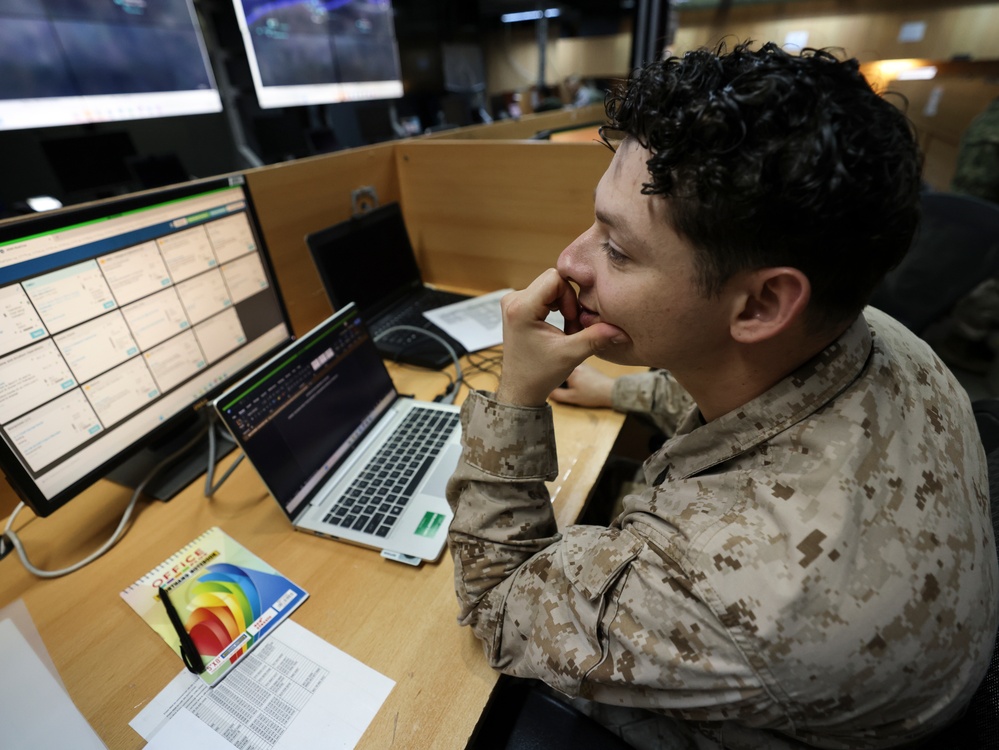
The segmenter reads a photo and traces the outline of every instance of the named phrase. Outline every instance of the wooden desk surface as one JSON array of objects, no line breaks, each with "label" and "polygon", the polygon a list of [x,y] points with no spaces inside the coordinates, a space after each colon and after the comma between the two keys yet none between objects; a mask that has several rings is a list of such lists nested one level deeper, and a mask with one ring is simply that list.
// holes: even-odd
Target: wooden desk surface
[{"label": "wooden desk surface", "polygon": [[[168,503],[141,500],[126,535],[112,550],[85,568],[64,577],[40,580],[27,572],[14,553],[0,561],[0,607],[22,598],[75,704],[110,749],[140,748],[146,743],[127,724],[183,668],[179,659],[119,596],[119,592],[207,528],[216,525],[306,589],[311,597],[291,618],[397,683],[362,739],[359,748],[464,749],[498,676],[488,665],[471,631],[456,624],[457,607],[453,592],[453,567],[446,550],[439,562],[415,568],[383,560],[374,551],[295,532],[245,461],[211,499],[203,498],[201,478]],[[34,565],[48,570],[68,566],[96,549],[113,533],[132,491],[104,481],[48,518],[37,519],[25,510],[15,524]],[[554,405],[561,474],[551,487],[560,526],[576,519],[622,424],[621,414]],[[428,399],[441,390],[444,377],[413,369],[391,367],[398,389]],[[482,374],[468,378],[478,387],[492,389],[496,382]],[[610,373],[622,368],[596,363]]]}]

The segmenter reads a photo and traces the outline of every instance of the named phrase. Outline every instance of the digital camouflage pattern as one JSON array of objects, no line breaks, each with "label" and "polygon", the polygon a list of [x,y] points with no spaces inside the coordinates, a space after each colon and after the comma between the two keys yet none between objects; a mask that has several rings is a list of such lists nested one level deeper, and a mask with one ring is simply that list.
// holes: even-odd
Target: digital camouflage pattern
[{"label": "digital camouflage pattern", "polygon": [[[484,393],[473,393],[462,409],[464,453],[447,491],[455,514],[449,536],[462,624],[472,626],[493,666],[507,673],[540,679],[569,695],[653,709],[695,723],[718,745],[733,748],[790,747],[881,748],[916,739],[949,722],[964,707],[986,669],[997,626],[997,560],[989,514],[984,454],[966,393],[926,345],[882,312],[869,309],[829,348],[760,397],[705,425],[691,408],[672,437],[644,464],[649,489],[624,500],[624,511],[609,528],[577,525],[557,531],[545,482],[557,476],[551,409],[503,406]],[[616,396],[667,413],[680,403],[666,374],[652,373],[622,386]]]},{"label": "digital camouflage pattern", "polygon": [[668,371],[660,370],[653,374],[645,373],[622,376],[615,379],[612,394],[613,408],[618,411],[644,414],[667,435],[672,435],[676,430],[679,423],[694,405],[692,398],[675,380]]},{"label": "digital camouflage pattern", "polygon": [[995,98],[986,109],[974,119],[961,137],[955,173],[950,187],[951,191],[970,195],[986,200],[999,203],[999,98]]}]

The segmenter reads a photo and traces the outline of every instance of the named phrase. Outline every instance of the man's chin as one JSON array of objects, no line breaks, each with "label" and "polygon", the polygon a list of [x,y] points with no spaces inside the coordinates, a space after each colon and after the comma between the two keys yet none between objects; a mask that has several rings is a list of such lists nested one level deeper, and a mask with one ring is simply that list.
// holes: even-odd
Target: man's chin
[{"label": "man's chin", "polygon": [[630,346],[612,346],[597,354],[597,358],[615,364],[629,366],[640,366],[643,364],[636,360],[631,350]]}]

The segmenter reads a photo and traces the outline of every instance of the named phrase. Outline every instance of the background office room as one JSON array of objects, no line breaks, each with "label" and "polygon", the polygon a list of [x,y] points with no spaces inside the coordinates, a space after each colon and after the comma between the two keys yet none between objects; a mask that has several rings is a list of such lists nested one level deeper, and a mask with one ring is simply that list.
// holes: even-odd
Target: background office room
[{"label": "background office room", "polygon": [[[982,118],[999,95],[999,3],[952,0],[570,0],[387,0],[269,3],[253,0],[0,0],[0,446],[2,539],[0,549],[0,717],[5,747],[222,747],[492,748],[518,746],[495,731],[536,732],[517,701],[505,701],[472,633],[457,626],[452,563],[435,535],[447,527],[447,509],[375,510],[363,523],[380,542],[296,529],[309,526],[316,479],[368,447],[351,442],[387,404],[426,405],[446,422],[471,388],[495,389],[500,361],[498,346],[421,367],[380,353],[356,308],[332,299],[313,245],[376,207],[399,209],[419,283],[476,298],[531,283],[592,220],[593,191],[612,154],[597,141],[605,91],[642,62],[728,39],[843,50],[877,87],[900,93],[923,150],[924,222],[908,257],[878,288],[874,302],[930,342],[976,400],[999,392],[999,266],[999,174],[983,173],[973,147],[999,150],[999,111]],[[645,438],[619,413],[554,404],[560,474],[549,486],[560,526],[580,518],[606,463]],[[374,404],[347,432],[302,426],[320,404],[359,411],[364,397]],[[581,717],[534,705],[547,726],[579,732]],[[304,479],[262,464],[279,442]],[[422,544],[394,549],[395,526],[405,527]],[[321,435],[336,458],[307,456]],[[612,376],[636,369],[593,361]],[[351,381],[356,389],[345,395],[329,384]],[[422,488],[433,483],[433,467],[418,475]]]}]

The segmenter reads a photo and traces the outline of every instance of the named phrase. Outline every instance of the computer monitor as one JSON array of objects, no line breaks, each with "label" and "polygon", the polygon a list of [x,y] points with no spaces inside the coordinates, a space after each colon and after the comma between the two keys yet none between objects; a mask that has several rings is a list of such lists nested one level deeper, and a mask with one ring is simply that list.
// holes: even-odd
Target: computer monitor
[{"label": "computer monitor", "polygon": [[127,460],[157,445],[170,445],[176,431],[189,428],[211,411],[202,407],[233,378],[237,377],[292,340],[291,325],[270,264],[244,177],[238,175],[203,180],[0,223],[0,468],[21,499],[39,515],[46,516]]},{"label": "computer monitor", "polygon": [[269,0],[232,0],[243,40],[258,103],[262,109],[400,97],[404,94],[391,0],[369,0],[365,2],[301,3],[276,3]]},{"label": "computer monitor", "polygon": [[222,104],[192,0],[78,2],[73,0],[3,0],[0,11],[0,131],[88,123],[222,112]]},{"label": "computer monitor", "polygon": [[123,131],[111,131],[45,139],[40,140],[40,144],[50,167],[63,191],[63,198],[84,194],[89,199],[100,196],[102,190],[108,191],[104,197],[131,192],[128,188],[134,183],[127,161],[136,156],[136,150],[130,135]]}]

